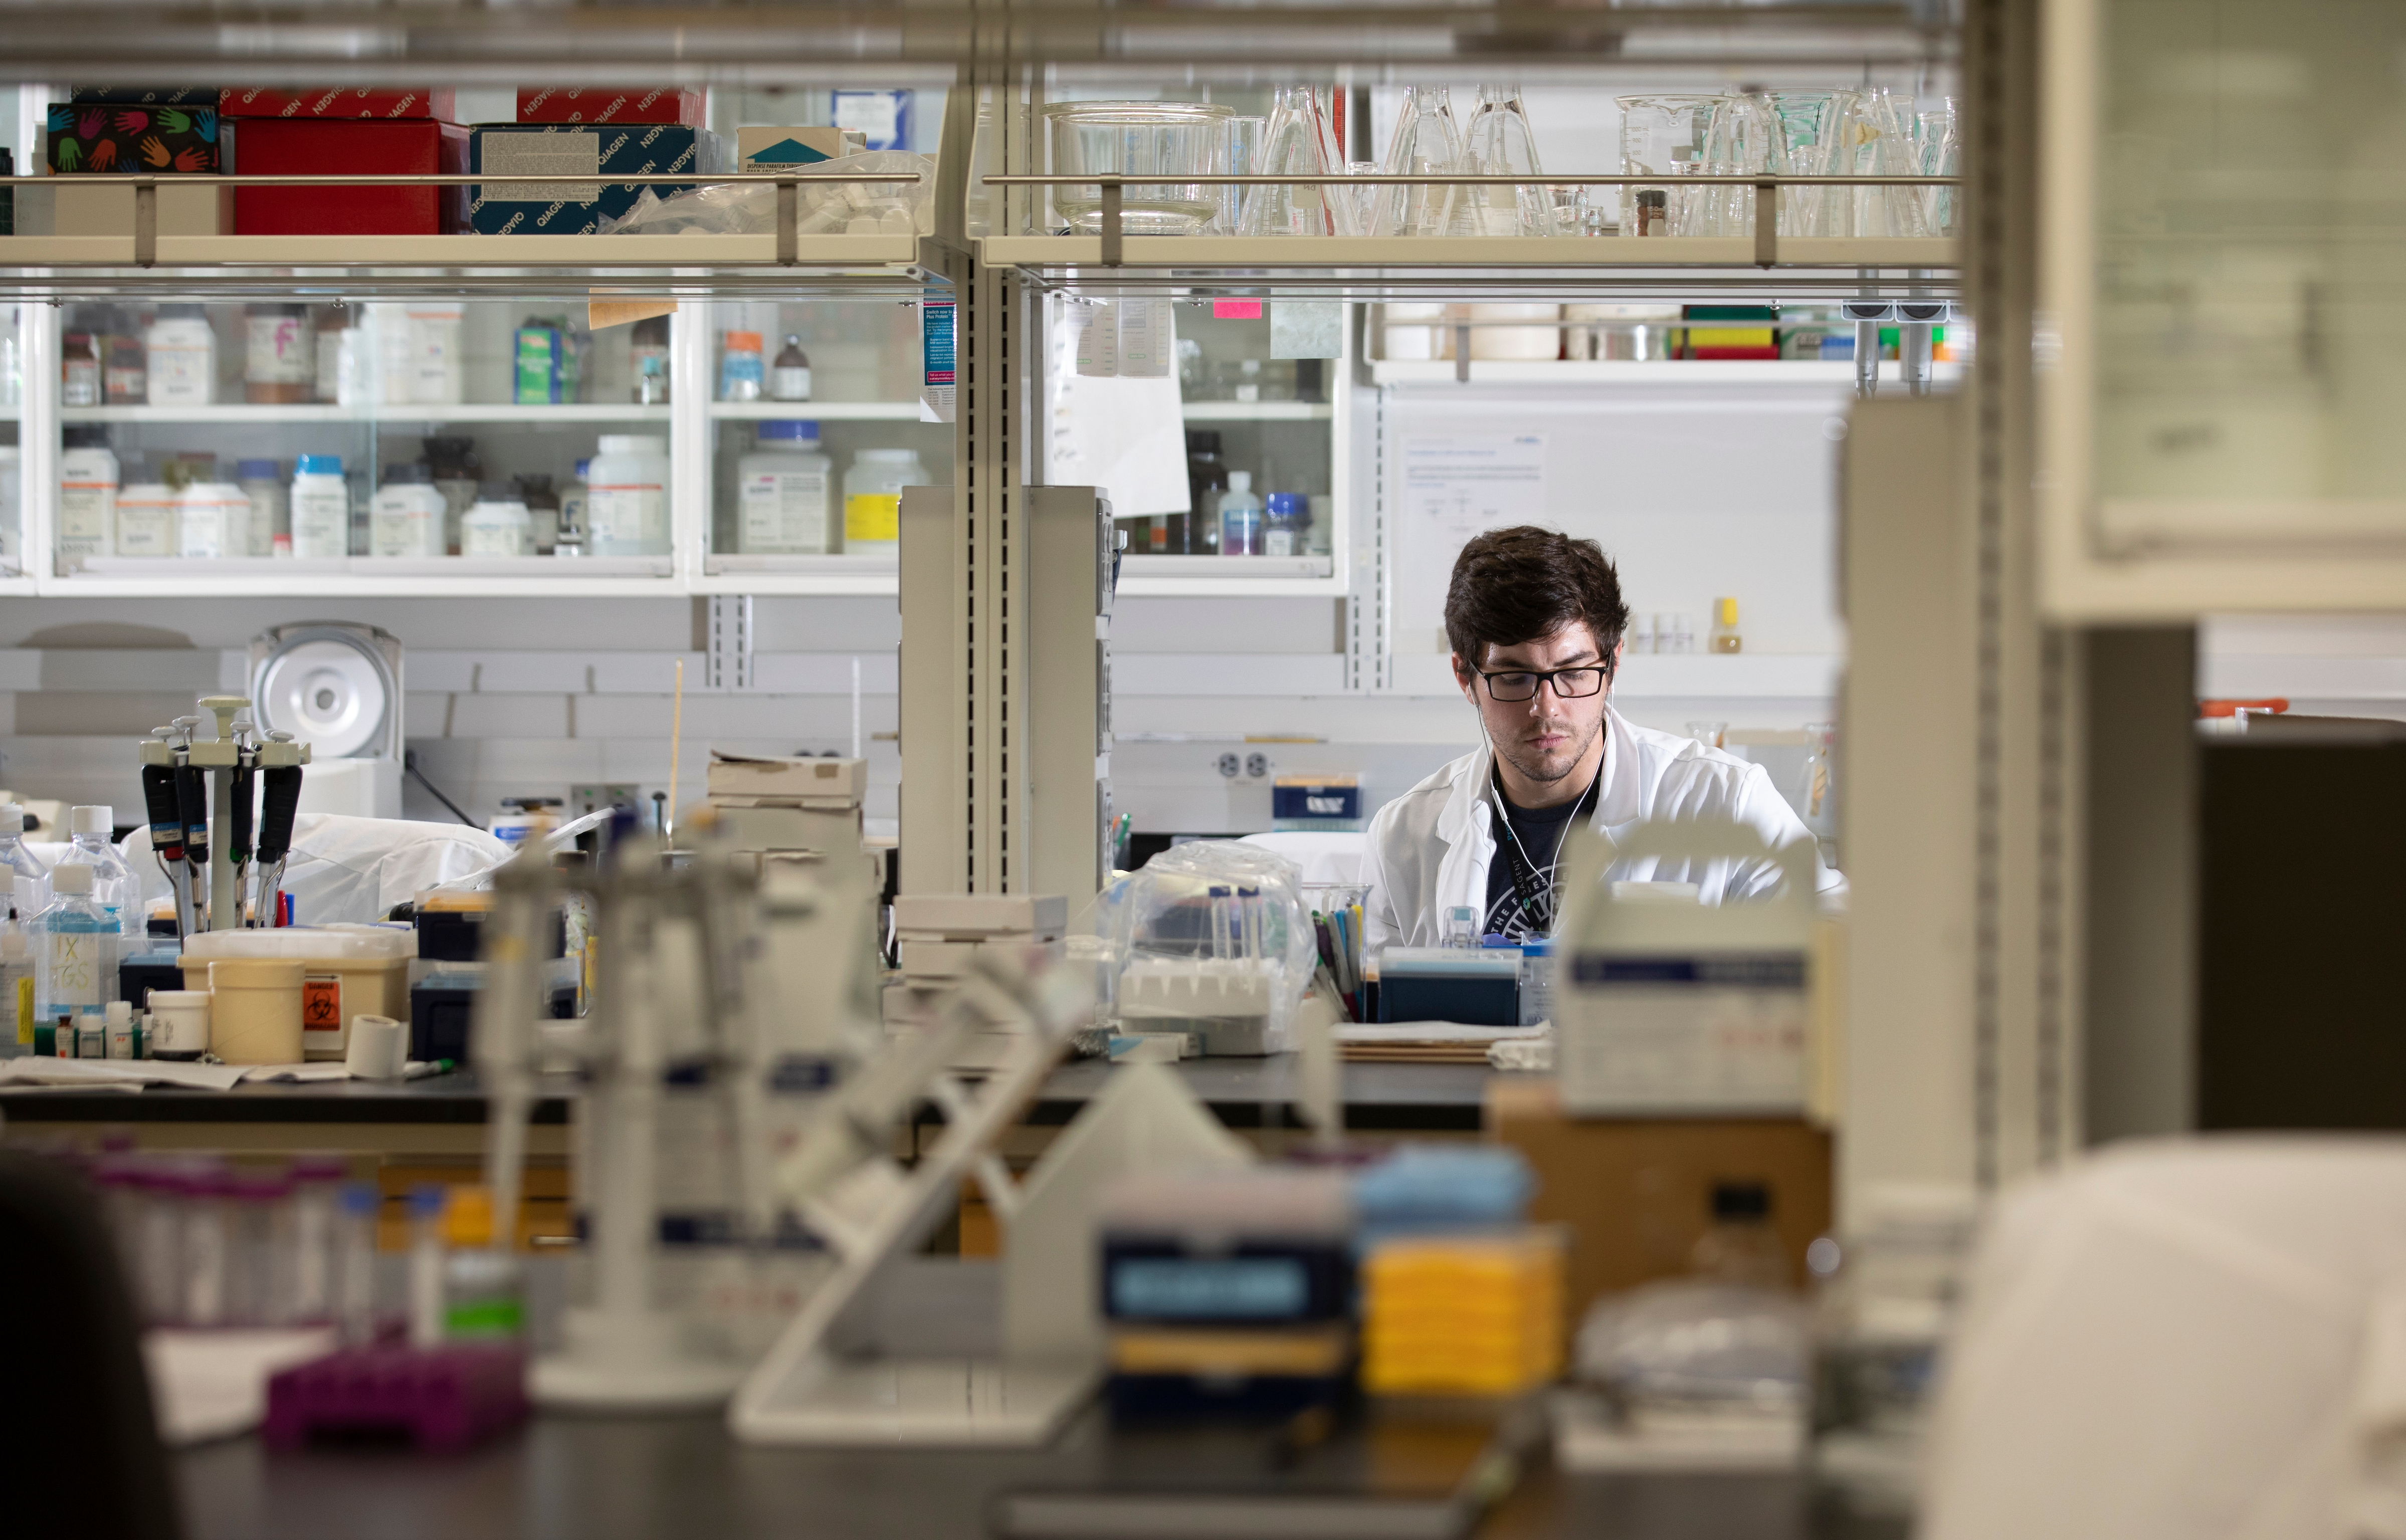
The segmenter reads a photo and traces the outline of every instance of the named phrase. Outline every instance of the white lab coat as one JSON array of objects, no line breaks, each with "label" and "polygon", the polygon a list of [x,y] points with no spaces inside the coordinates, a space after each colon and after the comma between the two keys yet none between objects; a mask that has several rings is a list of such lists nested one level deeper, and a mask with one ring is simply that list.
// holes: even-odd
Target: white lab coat
[{"label": "white lab coat", "polygon": [[[1370,822],[1365,878],[1371,887],[1365,908],[1366,945],[1435,946],[1440,944],[1442,912],[1465,905],[1485,917],[1490,867],[1498,839],[1491,791],[1491,749],[1484,742],[1382,807]],[[1759,766],[1682,736],[1636,726],[1606,705],[1605,758],[1593,826],[1618,841],[1645,822],[1726,820],[1752,828],[1776,849],[1813,837]],[[1765,895],[1779,882],[1782,869],[1766,862],[1744,863],[1722,858],[1695,862],[1644,857],[1615,863],[1607,879],[1694,883],[1706,904]],[[1844,894],[1846,879],[1818,863],[1817,890],[1825,897]]]}]

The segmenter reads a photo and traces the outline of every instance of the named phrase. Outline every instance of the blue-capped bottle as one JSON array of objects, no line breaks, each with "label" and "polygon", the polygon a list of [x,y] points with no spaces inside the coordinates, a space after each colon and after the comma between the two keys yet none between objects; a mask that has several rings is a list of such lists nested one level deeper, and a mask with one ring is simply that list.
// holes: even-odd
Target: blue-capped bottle
[{"label": "blue-capped bottle", "polygon": [[1261,554],[1269,557],[1294,557],[1308,554],[1311,517],[1309,496],[1300,493],[1274,492],[1268,495],[1263,525]]}]

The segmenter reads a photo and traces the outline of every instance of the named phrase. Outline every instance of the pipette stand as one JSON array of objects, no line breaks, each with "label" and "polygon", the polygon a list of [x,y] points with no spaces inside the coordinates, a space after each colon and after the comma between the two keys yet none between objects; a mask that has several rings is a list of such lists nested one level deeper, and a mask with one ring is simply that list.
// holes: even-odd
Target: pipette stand
[{"label": "pipette stand", "polygon": [[[262,885],[260,905],[247,907],[237,858],[249,855],[255,811],[247,798],[255,794],[254,776],[261,770],[296,770],[311,762],[310,746],[283,732],[259,736],[247,716],[248,699],[233,696],[209,696],[198,702],[217,721],[214,740],[196,736],[205,719],[184,716],[140,744],[141,764],[203,772],[210,785],[197,807],[208,833],[205,897],[192,879],[198,875],[188,861],[177,861],[170,874],[176,890],[179,934],[273,924],[275,915],[260,911],[274,902],[275,884]],[[159,827],[158,810],[153,809],[152,827]]]},{"label": "pipette stand", "polygon": [[[1138,1066],[1115,1071],[1110,1088],[1078,1116],[1023,1183],[1013,1183],[991,1146],[1019,1117],[1091,1009],[1091,981],[1082,970],[987,951],[935,1025],[896,1041],[892,1056],[860,1077],[866,1082],[907,1064],[918,1081],[912,1096],[941,1107],[947,1122],[940,1141],[907,1173],[881,1154],[828,1184],[802,1150],[781,1167],[779,1183],[842,1261],[837,1274],[808,1302],[737,1395],[729,1417],[733,1433],[746,1441],[830,1447],[1028,1447],[1045,1442],[1095,1391],[1106,1361],[1094,1275],[1096,1202],[1111,1180],[1156,1165],[1241,1164],[1248,1154],[1168,1068]],[[1003,1263],[921,1257],[918,1246],[956,1203],[963,1179],[975,1176],[1007,1236]],[[1006,1037],[1011,1045],[981,1085],[962,1081],[944,1067],[957,1043],[975,1031]]]},{"label": "pipette stand", "polygon": [[[663,978],[698,979],[703,989],[702,1033],[720,1084],[729,1087],[727,1112],[742,1150],[759,1151],[758,973],[744,944],[757,880],[743,866],[703,850],[685,872],[663,871],[655,841],[633,835],[617,841],[605,872],[579,879],[594,895],[601,952],[595,1015],[549,1045],[573,1047],[589,1075],[581,1187],[595,1195],[590,1225],[596,1281],[595,1303],[566,1311],[564,1351],[536,1360],[529,1374],[529,1390],[538,1404],[591,1410],[644,1411],[702,1408],[723,1404],[743,1376],[744,1364],[694,1351],[686,1319],[655,1304],[658,1144],[667,1014],[680,1003],[660,997]],[[497,905],[488,924],[489,976],[473,1025],[475,1061],[493,1095],[488,1175],[502,1212],[514,1214],[539,1031],[541,940],[562,880],[531,841],[530,849],[497,874]],[[755,1235],[766,1230],[765,1155],[738,1162],[742,1206]],[[698,970],[672,967],[660,945],[673,917],[696,919],[702,954]]]}]

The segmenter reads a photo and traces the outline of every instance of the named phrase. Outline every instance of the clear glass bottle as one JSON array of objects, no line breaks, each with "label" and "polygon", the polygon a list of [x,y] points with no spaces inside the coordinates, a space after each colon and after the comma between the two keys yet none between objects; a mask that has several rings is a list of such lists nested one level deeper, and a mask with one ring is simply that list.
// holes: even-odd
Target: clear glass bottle
[{"label": "clear glass bottle", "polygon": [[148,402],[147,366],[142,344],[125,312],[113,306],[106,308],[106,321],[95,326],[94,342],[102,361],[103,399],[109,405],[140,405]]},{"label": "clear glass bottle", "polygon": [[575,461],[573,479],[559,491],[558,529],[552,554],[565,558],[583,557],[587,551],[589,537],[587,478],[591,462],[588,459]]},{"label": "clear glass bottle", "polygon": [[91,1016],[98,1025],[107,1001],[116,995],[119,923],[92,900],[93,867],[63,864],[49,874],[52,898],[36,917],[33,927],[36,1020],[56,1023],[62,1015]]},{"label": "clear glass bottle", "polygon": [[105,805],[78,805],[70,810],[71,846],[60,858],[60,866],[78,865],[92,868],[91,900],[116,923],[120,935],[139,936],[141,931],[137,902],[138,888],[131,869],[110,842],[113,809]]},{"label": "clear glass bottle", "polygon": [[1219,555],[1226,556],[1256,556],[1262,554],[1264,502],[1251,491],[1252,473],[1244,471],[1228,472],[1228,490],[1221,495],[1218,502]]},{"label": "clear glass bottle", "polygon": [[103,374],[98,351],[92,334],[84,331],[64,333],[62,351],[62,404],[68,406],[95,406],[103,404]]},{"label": "clear glass bottle", "polygon": [[1738,601],[1733,597],[1723,597],[1715,600],[1714,620],[1709,636],[1709,651],[1718,654],[1735,654],[1742,651],[1742,638],[1738,627]]},{"label": "clear glass bottle", "polygon": [[789,333],[785,336],[782,347],[773,361],[769,382],[769,394],[772,400],[787,402],[806,402],[811,399],[812,375],[809,357],[800,346],[799,334]]},{"label": "clear glass bottle", "polygon": [[634,322],[630,333],[630,374],[632,377],[632,399],[637,404],[657,405],[670,403],[670,324],[668,317],[651,317]]},{"label": "clear glass bottle", "polygon": [[246,308],[245,401],[254,404],[288,404],[306,403],[314,396],[317,372],[316,334],[305,305],[295,304],[259,304]]},{"label": "clear glass bottle", "polygon": [[[1430,175],[1459,171],[1464,165],[1464,143],[1444,86],[1406,86],[1394,133],[1380,168],[1384,175]],[[1451,186],[1423,186],[1384,188],[1374,195],[1370,233],[1381,236],[1443,236],[1451,227],[1453,205],[1463,190]]]},{"label": "clear glass bottle", "polygon": [[379,1331],[376,1268],[377,1223],[381,1209],[381,1194],[373,1180],[344,1181],[339,1191],[335,1241],[335,1309],[343,1344],[351,1347],[366,1346],[375,1341]]}]

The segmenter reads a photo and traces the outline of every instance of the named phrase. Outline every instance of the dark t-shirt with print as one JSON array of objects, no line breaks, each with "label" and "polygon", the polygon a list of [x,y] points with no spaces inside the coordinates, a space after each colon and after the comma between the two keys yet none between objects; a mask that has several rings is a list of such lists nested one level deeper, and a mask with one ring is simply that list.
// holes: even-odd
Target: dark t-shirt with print
[{"label": "dark t-shirt with print", "polygon": [[[1498,792],[1493,798],[1504,815],[1497,832],[1497,847],[1489,866],[1483,934],[1500,934],[1514,941],[1550,937],[1554,925],[1560,857],[1575,815],[1593,805],[1585,798],[1538,810],[1520,809]],[[1515,839],[1536,878],[1529,899],[1524,903],[1513,882],[1513,862],[1507,848]]]}]

